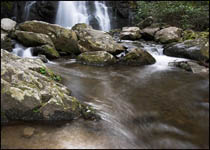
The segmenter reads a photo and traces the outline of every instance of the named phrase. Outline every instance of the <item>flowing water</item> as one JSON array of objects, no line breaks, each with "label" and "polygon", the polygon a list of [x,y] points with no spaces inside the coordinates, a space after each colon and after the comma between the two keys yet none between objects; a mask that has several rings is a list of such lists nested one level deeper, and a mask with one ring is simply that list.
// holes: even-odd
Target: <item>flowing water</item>
[{"label": "flowing water", "polygon": [[[90,15],[87,10],[88,9],[87,2],[85,1],[59,1],[58,12],[57,10],[56,20],[56,24],[58,24],[65,27],[71,27],[78,23],[84,23],[89,24],[90,22],[89,17],[90,19]],[[106,6],[103,2],[95,1],[94,3],[95,9],[96,7],[95,14],[95,15],[101,30],[105,31],[109,31],[110,29],[110,21],[108,13],[108,10]]]},{"label": "flowing water", "polygon": [[[162,45],[151,43],[143,43],[140,44],[153,55],[157,61],[154,65],[150,65],[138,67],[116,65],[104,67],[96,67],[77,64],[75,60],[65,59],[57,60],[56,62],[47,64],[54,72],[61,75],[63,84],[72,90],[73,95],[80,100],[93,106],[98,112],[102,119],[98,122],[91,121],[77,120],[60,125],[54,124],[50,125],[38,124],[25,124],[6,126],[2,128],[1,143],[4,147],[11,148],[99,148],[178,148],[182,149],[187,148],[209,148],[209,79],[208,75],[203,75],[193,74],[168,65],[167,63],[174,60],[178,61],[183,59],[169,57],[162,55]],[[24,128],[29,126],[34,127],[36,131],[34,135],[30,138],[24,138],[22,135]],[[135,47],[136,43],[123,41],[126,46]]]}]

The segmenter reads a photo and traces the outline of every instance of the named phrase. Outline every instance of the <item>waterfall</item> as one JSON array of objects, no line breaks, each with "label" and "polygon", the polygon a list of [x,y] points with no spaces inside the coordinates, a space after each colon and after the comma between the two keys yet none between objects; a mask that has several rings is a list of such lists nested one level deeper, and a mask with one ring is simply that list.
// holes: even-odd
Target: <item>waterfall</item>
[{"label": "waterfall", "polygon": [[[87,2],[85,1],[60,1],[59,4],[57,13],[56,18],[56,24],[58,24],[65,27],[71,27],[78,23],[83,23],[90,24],[90,20],[89,19],[91,14],[88,13],[87,9]],[[96,20],[97,20],[101,30],[105,31],[109,31],[110,29],[110,21],[108,13],[108,9],[104,3],[102,2],[94,1],[95,12],[90,12],[93,13],[95,16]]]},{"label": "waterfall", "polygon": [[109,31],[110,29],[110,21],[108,13],[108,9],[105,4],[97,1],[95,1],[96,12],[95,13],[96,19],[98,20],[101,30],[105,31]]},{"label": "waterfall", "polygon": [[22,45],[18,43],[17,44],[16,42],[15,47],[12,52],[12,53],[16,54],[16,55],[24,58],[25,57],[31,57],[32,58],[33,57],[32,54],[30,46],[29,48],[27,48]]},{"label": "waterfall", "polygon": [[25,16],[24,19],[27,20],[28,20],[30,14],[30,10],[32,6],[32,5],[36,3],[36,1],[27,1],[25,5],[24,12],[25,12]]},{"label": "waterfall", "polygon": [[71,27],[76,24],[79,23],[84,23],[89,24],[87,10],[86,5],[86,1],[60,1],[59,4],[57,13],[56,18],[56,24],[58,24],[65,27]]}]

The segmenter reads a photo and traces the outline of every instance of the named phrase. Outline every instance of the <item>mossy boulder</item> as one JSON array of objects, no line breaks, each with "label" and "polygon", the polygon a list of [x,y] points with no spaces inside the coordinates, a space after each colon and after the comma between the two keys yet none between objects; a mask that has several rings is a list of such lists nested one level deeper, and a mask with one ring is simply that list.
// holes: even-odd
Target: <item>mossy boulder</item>
[{"label": "mossy boulder", "polygon": [[165,28],[155,33],[155,40],[159,42],[164,44],[168,43],[177,42],[181,39],[182,29],[175,27],[167,27],[169,28]]},{"label": "mossy boulder", "polygon": [[99,66],[110,65],[110,64],[114,64],[116,61],[115,57],[109,53],[105,51],[98,51],[94,52],[85,52],[81,54],[77,57],[78,61],[84,64]]},{"label": "mossy boulder", "polygon": [[209,38],[209,32],[196,32],[192,30],[185,30],[184,32],[183,30],[181,41],[180,42],[187,40],[192,40],[200,38]]},{"label": "mossy boulder", "polygon": [[135,66],[148,65],[153,64],[157,61],[153,58],[153,56],[148,53],[149,52],[143,50],[139,48],[132,48],[124,57],[120,58],[119,63],[127,65]]},{"label": "mossy boulder", "polygon": [[113,54],[117,54],[120,53],[126,49],[120,44],[116,43],[112,37],[107,33],[103,31],[91,29],[93,28],[89,26],[84,24],[76,24],[76,25],[71,28],[76,32],[76,33],[79,40],[78,42],[78,46],[81,53],[85,52],[94,51],[106,51]]},{"label": "mossy boulder", "polygon": [[[79,101],[74,97],[71,96],[71,91],[66,87],[60,83],[56,81],[51,77],[52,71],[50,71],[40,59],[25,58],[21,58],[13,54],[1,49],[1,114],[5,115],[8,121],[13,121],[17,120],[21,121],[55,121],[62,120],[69,121],[76,118],[81,117],[87,118],[89,112],[90,116],[89,119],[94,119],[96,115],[91,107],[86,105]],[[84,117],[84,110],[87,113]]]},{"label": "mossy boulder", "polygon": [[31,32],[21,31],[16,30],[15,33],[15,35],[18,41],[22,43],[24,45],[30,47],[39,46],[47,44],[53,46],[54,48],[54,45],[51,39],[48,35],[44,34]]},{"label": "mossy boulder", "polygon": [[58,52],[64,52],[68,54],[72,54],[72,53],[76,54],[80,53],[77,42],[77,36],[75,32],[74,31],[55,24],[50,24],[42,21],[38,21],[34,20],[36,21],[27,21],[18,25],[18,29],[24,31],[32,32],[36,33],[40,33],[48,35],[51,39],[55,47]]},{"label": "mossy boulder", "polygon": [[155,19],[151,16],[145,19],[136,25],[141,29],[145,28],[153,24],[154,20]]},{"label": "mossy boulder", "polygon": [[177,57],[192,59],[192,60],[205,61],[209,60],[209,43],[208,39],[198,38],[200,39],[191,40],[187,40],[183,42],[180,43],[170,44],[164,47],[164,51],[163,52],[165,55]]},{"label": "mossy boulder", "polygon": [[160,30],[160,27],[147,27],[143,29],[142,30],[141,35],[142,33],[142,38],[146,40],[153,40],[156,38],[154,37],[156,32]]},{"label": "mossy boulder", "polygon": [[49,59],[55,59],[60,57],[60,55],[53,46],[49,45],[45,44],[47,45],[37,46],[39,47],[34,47],[32,50],[34,55],[39,55],[40,54],[44,55]]}]

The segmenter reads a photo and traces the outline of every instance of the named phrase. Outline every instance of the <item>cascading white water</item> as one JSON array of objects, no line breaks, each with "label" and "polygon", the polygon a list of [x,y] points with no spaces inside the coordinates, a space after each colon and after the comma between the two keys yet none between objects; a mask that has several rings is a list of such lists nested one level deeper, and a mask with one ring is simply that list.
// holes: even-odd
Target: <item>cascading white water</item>
[{"label": "cascading white water", "polygon": [[105,31],[109,31],[110,29],[110,19],[108,13],[108,9],[104,3],[102,2],[95,1],[96,12],[95,13],[96,19],[98,20],[101,30]]},{"label": "cascading white water", "polygon": [[31,52],[31,48],[29,48],[31,47],[27,48],[22,45],[18,43],[17,44],[16,42],[15,47],[12,52],[13,53],[17,55],[17,56],[24,57],[22,58],[28,57],[32,58],[33,57]]},{"label": "cascading white water", "polygon": [[[58,24],[65,27],[71,27],[78,23],[84,23],[89,24],[90,20],[89,19],[90,14],[88,14],[87,7],[87,2],[85,1],[60,1],[59,4],[57,13],[56,18],[56,24]],[[108,13],[108,9],[104,3],[96,1],[94,4],[95,10],[96,10],[94,14],[99,24],[101,30],[105,31],[109,31],[110,29],[110,21]]]},{"label": "cascading white water", "polygon": [[28,20],[30,14],[30,10],[32,6],[32,5],[36,3],[36,1],[27,1],[25,5],[24,11],[25,13],[25,18],[24,16],[25,20]]},{"label": "cascading white water", "polygon": [[88,17],[87,9],[86,6],[86,2],[84,1],[60,1],[59,4],[57,13],[56,18],[56,24],[58,24],[65,27],[71,27],[77,23],[84,23],[89,24]]}]

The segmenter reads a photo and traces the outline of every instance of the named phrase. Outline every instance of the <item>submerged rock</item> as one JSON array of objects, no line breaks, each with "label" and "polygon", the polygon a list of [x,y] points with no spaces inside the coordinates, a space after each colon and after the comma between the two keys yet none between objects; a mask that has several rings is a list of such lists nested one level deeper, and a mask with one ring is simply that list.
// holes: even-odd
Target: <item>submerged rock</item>
[{"label": "submerged rock", "polygon": [[48,35],[51,39],[55,47],[58,52],[65,52],[70,54],[72,53],[76,53],[76,54],[80,53],[79,48],[78,50],[77,39],[78,41],[76,33],[74,31],[63,27],[55,24],[51,24],[44,22],[34,20],[36,21],[27,21],[18,25],[18,29],[24,31],[32,32],[36,33],[40,33]]},{"label": "submerged rock", "polygon": [[56,81],[60,81],[58,77],[52,71],[47,68],[43,62],[39,59],[25,58],[21,58],[13,54],[1,49],[1,117],[4,113],[4,118],[7,117],[2,122],[18,120],[33,121],[39,121],[43,120],[47,121],[64,120],[71,120],[83,116],[85,119],[89,114],[89,118],[94,119],[96,115],[94,110],[90,107],[80,102],[74,97],[71,96],[71,92],[68,88]]},{"label": "submerged rock", "polygon": [[183,42],[174,44],[167,45],[164,49],[163,53],[166,55],[171,56],[185,58],[187,58],[200,61],[205,61],[209,60],[209,41],[207,39],[203,39],[202,38],[198,39],[192,40],[187,40]]},{"label": "submerged rock", "polygon": [[92,27],[85,24],[77,24],[71,28],[75,31],[78,37],[79,41],[78,40],[78,45],[80,52],[100,51],[106,51],[113,54],[118,54],[125,50],[125,48],[121,45],[115,42],[113,38],[107,33],[99,30],[96,30],[92,29]]},{"label": "submerged rock", "polygon": [[127,65],[134,65],[132,66],[145,65],[153,64],[157,61],[152,57],[154,56],[151,55],[147,52],[139,48],[134,48],[130,50],[125,56],[120,58],[119,63]]},{"label": "submerged rock", "polygon": [[178,62],[172,62],[169,64],[180,68],[190,72],[197,73],[208,73],[209,71],[209,69],[205,67],[198,64],[197,62],[193,61],[182,61]]},{"label": "submerged rock", "polygon": [[175,27],[167,27],[169,28],[165,28],[155,33],[155,40],[165,44],[166,43],[176,42],[180,40],[182,32],[182,29]]},{"label": "submerged rock", "polygon": [[115,57],[109,53],[105,51],[98,51],[94,52],[87,52],[83,53],[78,56],[78,61],[84,64],[92,65],[101,66],[112,64],[114,64],[116,61]]},{"label": "submerged rock", "polygon": [[140,29],[137,27],[124,27],[123,26],[122,31],[120,34],[120,39],[125,40],[136,40],[141,38]]}]

